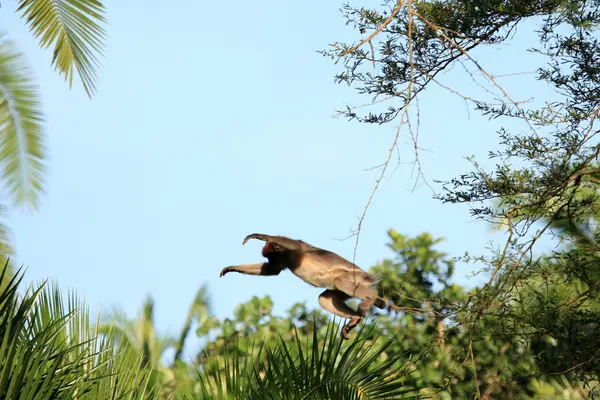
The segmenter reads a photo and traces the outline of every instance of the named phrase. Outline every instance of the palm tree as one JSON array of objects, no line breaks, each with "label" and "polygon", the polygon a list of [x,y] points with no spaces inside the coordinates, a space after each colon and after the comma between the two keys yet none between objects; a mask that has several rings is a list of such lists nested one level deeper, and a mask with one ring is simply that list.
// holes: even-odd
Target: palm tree
[{"label": "palm tree", "polygon": [[[159,334],[156,330],[154,322],[154,301],[151,296],[147,297],[136,319],[131,320],[119,309],[114,310],[100,327],[100,332],[113,332],[116,342],[121,345],[126,345],[139,355],[141,368],[150,367],[153,371],[151,382],[162,386],[162,396],[170,399],[180,386],[184,386],[190,383],[188,366],[181,358],[193,324],[196,323],[198,332],[206,332],[216,325],[217,321],[210,309],[210,299],[207,288],[204,284],[199,288],[189,309],[186,320],[177,338]],[[165,353],[169,350],[174,350],[175,354],[170,367],[163,364]]]},{"label": "palm tree", "polygon": [[138,353],[141,367],[149,366],[155,369],[162,369],[162,364],[161,360],[166,350],[173,347],[176,342],[174,338],[158,335],[155,328],[154,321],[154,302],[151,296],[147,296],[140,313],[135,320],[130,320],[124,313],[117,309],[112,312],[109,316],[104,318],[104,321],[100,327],[100,332],[106,332],[113,331],[116,339],[119,343],[127,346]]},{"label": "palm tree", "polygon": [[[11,198],[13,205],[18,207],[25,206],[38,208],[44,185],[46,151],[43,144],[44,121],[40,98],[40,93],[22,53],[17,50],[4,32],[0,32],[0,159],[2,180]],[[52,48],[52,64],[61,76],[72,86],[73,78],[76,70],[87,94],[91,98],[96,89],[97,69],[99,65],[99,56],[103,55],[105,34],[103,26],[105,22],[103,4],[98,0],[18,0],[16,10],[21,16],[43,49]],[[0,257],[7,257],[12,253],[5,227],[0,226]]]},{"label": "palm tree", "polygon": [[[302,338],[298,333],[289,341],[280,336],[277,346],[265,346],[261,343],[249,343],[249,351],[245,354],[233,351],[224,359],[206,353],[204,364],[197,366],[197,384],[193,393],[188,393],[186,398],[221,400],[246,399],[267,400],[315,400],[338,399],[342,400],[409,399],[431,398],[420,394],[413,386],[418,378],[411,378],[415,366],[409,362],[410,356],[401,352],[389,353],[389,348],[396,339],[394,336],[382,336],[372,324],[363,326],[349,343],[342,340],[339,333],[340,324],[333,319],[327,326],[324,337],[320,337],[316,328],[311,338]],[[399,369],[393,367],[402,360],[405,366]]]},{"label": "palm tree", "polygon": [[182,358],[183,351],[193,323],[197,323],[199,329],[209,329],[218,322],[211,312],[210,299],[207,288],[204,284],[198,290],[190,306],[186,320],[177,338],[158,334],[155,329],[154,318],[154,299],[148,295],[136,320],[131,320],[121,310],[115,309],[106,319],[100,330],[114,330],[119,341],[137,350],[142,358],[142,365],[148,364],[154,368],[163,368],[162,360],[167,350],[173,349],[175,353],[171,367],[175,366]]}]

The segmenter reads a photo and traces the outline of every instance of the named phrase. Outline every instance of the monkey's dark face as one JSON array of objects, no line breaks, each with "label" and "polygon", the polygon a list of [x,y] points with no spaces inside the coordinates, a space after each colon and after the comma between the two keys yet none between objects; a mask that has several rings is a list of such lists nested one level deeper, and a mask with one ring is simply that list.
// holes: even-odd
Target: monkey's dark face
[{"label": "monkey's dark face", "polygon": [[270,260],[279,258],[284,251],[284,249],[280,246],[276,244],[269,242],[267,242],[263,248],[262,251],[262,255]]}]

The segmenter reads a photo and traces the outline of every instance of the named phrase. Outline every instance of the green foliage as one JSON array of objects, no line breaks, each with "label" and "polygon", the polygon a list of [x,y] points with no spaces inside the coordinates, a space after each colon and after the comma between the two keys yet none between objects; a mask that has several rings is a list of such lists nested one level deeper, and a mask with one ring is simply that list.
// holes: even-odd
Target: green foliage
[{"label": "green foliage", "polygon": [[[316,329],[324,334],[330,316],[319,310],[308,310],[304,303],[296,303],[287,311],[285,316],[277,316],[272,314],[272,299],[268,296],[260,298],[255,296],[249,302],[238,305],[234,311],[234,318],[217,321],[212,331],[214,335],[205,347],[212,356],[219,356],[226,357],[230,353],[246,354],[249,350],[252,342],[261,342],[265,346],[271,348],[279,343],[280,338],[289,341],[294,339],[297,332],[304,336],[309,335]],[[198,358],[202,364],[205,353],[201,353]],[[208,339],[209,334],[199,336]]]},{"label": "green foliage", "polygon": [[[153,392],[148,385],[151,370],[138,367],[141,361],[126,348],[117,344],[110,332],[105,335],[97,335],[98,326],[91,325],[88,312],[76,295],[71,293],[65,302],[57,287],[48,287],[45,282],[40,285],[30,285],[20,297],[18,290],[24,276],[19,271],[0,293],[0,399],[39,399],[62,398],[95,399],[121,399],[157,398],[158,390]],[[8,270],[5,265],[0,276]]]},{"label": "green foliage", "polygon": [[[167,337],[156,332],[154,324],[154,300],[148,295],[143,305],[140,313],[136,319],[132,321],[118,309],[103,318],[97,330],[103,334],[111,334],[119,345],[127,347],[129,352],[139,359],[139,368],[147,368],[151,370],[149,387],[161,386],[161,397],[166,398],[172,395],[175,390],[175,379],[176,369],[172,370],[164,366],[162,360],[164,354],[168,349],[175,348],[178,343],[173,337]],[[138,363],[132,367],[137,368]]]},{"label": "green foliage", "polygon": [[71,88],[75,68],[79,74],[86,93],[91,97],[95,91],[96,71],[99,65],[98,55],[103,55],[103,44],[105,37],[105,33],[101,24],[105,23],[103,4],[97,0],[20,0],[18,10],[27,23],[31,31],[39,41],[42,48],[48,48],[53,45],[53,52],[52,63],[58,71],[60,75],[64,75]]},{"label": "green foliage", "polygon": [[[396,340],[392,334],[384,336],[372,325],[357,333],[353,341],[348,343],[340,338],[338,324],[331,322],[319,312],[310,313],[303,304],[296,304],[288,312],[287,319],[271,315],[272,303],[269,297],[255,298],[235,309],[235,320],[219,321],[211,315],[206,287],[202,286],[194,300],[178,341],[160,337],[155,332],[151,310],[151,300],[147,300],[137,321],[129,321],[117,312],[106,322],[103,329],[110,329],[115,322],[114,332],[120,343],[128,344],[141,361],[139,365],[143,368],[145,359],[153,366],[151,385],[161,385],[161,398],[235,399],[359,399],[414,398],[415,379],[409,379],[410,371],[403,368],[410,359],[404,352],[390,350]],[[193,323],[200,327],[195,331],[201,338],[208,341],[194,363],[185,363],[178,351],[170,368],[162,365],[161,356],[166,348],[173,347],[180,349],[184,347]]]},{"label": "green foliage", "polygon": [[210,298],[207,286],[204,285],[200,287],[190,308],[183,328],[182,329],[176,349],[174,359],[174,363],[177,363],[181,358],[184,348],[186,340],[190,332],[192,324],[196,321],[198,326],[195,333],[199,336],[207,334],[214,328],[218,326],[218,320],[212,315]]},{"label": "green foliage", "polygon": [[16,51],[11,43],[0,36],[0,158],[3,162],[3,177],[13,201],[17,205],[29,204],[37,208],[39,201],[39,196],[43,189],[42,184],[45,168],[43,162],[45,155],[44,147],[42,143],[42,115],[38,89],[34,84],[22,54]]},{"label": "green foliage", "polygon": [[[361,325],[361,330],[347,342],[340,341],[338,324],[320,309],[310,311],[304,303],[293,304],[283,316],[272,315],[273,302],[269,297],[255,297],[235,308],[233,319],[217,320],[210,311],[206,286],[200,287],[180,336],[187,338],[192,325],[200,327],[196,332],[204,346],[193,362],[184,362],[181,357],[168,368],[159,364],[162,397],[213,399],[339,398],[357,398],[358,390],[370,390],[370,398],[362,391],[362,399],[371,398],[396,390],[417,396],[435,396],[440,399],[473,398],[478,391],[491,399],[543,399],[565,395],[583,399],[581,384],[569,376],[553,375],[558,369],[546,370],[550,350],[540,351],[541,342],[534,336],[515,335],[505,328],[514,321],[485,315],[472,327],[468,305],[473,295],[451,282],[456,262],[446,254],[435,249],[441,241],[426,233],[410,238],[390,229],[388,247],[394,255],[376,264],[369,272],[383,277],[381,288],[388,298],[397,302],[394,308]],[[541,304],[539,311],[531,307],[532,312],[543,312],[547,309]],[[385,379],[393,376],[399,379],[393,384]],[[535,314],[514,317],[531,319]],[[562,331],[564,327],[559,323],[556,330]],[[590,337],[590,347],[596,339]],[[135,330],[129,334],[136,338]],[[544,340],[552,342],[548,335]]]},{"label": "green foliage", "polygon": [[597,357],[600,346],[600,340],[597,333],[600,328],[600,300],[598,296],[597,286],[600,281],[600,250],[598,246],[600,235],[594,226],[584,226],[565,220],[551,220],[551,226],[555,228],[564,245],[559,251],[555,251],[532,262],[517,280],[512,279],[514,287],[511,292],[511,306],[501,310],[501,317],[515,322],[507,327],[506,331],[515,331],[528,336],[537,355],[537,361],[543,373],[558,374],[566,372],[583,380],[597,380],[600,362]]},{"label": "green foliage", "polygon": [[[2,34],[0,40],[0,159],[3,165],[3,177],[15,205],[39,206],[39,197],[43,190],[43,183],[45,151],[43,144],[43,118],[39,91],[33,80],[24,58]],[[32,32],[44,49],[53,46],[52,63],[72,86],[74,68],[78,71],[86,91],[90,97],[95,90],[96,70],[99,66],[97,54],[102,54],[105,34],[102,26],[105,22],[103,4],[96,0],[19,0],[17,10],[27,22]]]},{"label": "green foliage", "polygon": [[[380,124],[410,119],[409,107],[418,107],[417,98],[433,82],[459,96],[480,115],[511,123],[498,131],[498,146],[489,149],[490,167],[481,165],[471,157],[472,169],[446,182],[438,199],[443,202],[468,204],[473,216],[507,231],[507,241],[494,248],[491,256],[464,257],[465,261],[478,261],[489,274],[489,282],[468,296],[457,288],[454,293],[433,293],[433,301],[422,302],[428,307],[437,303],[426,316],[433,321],[437,313],[448,316],[460,328],[456,336],[461,349],[467,342],[475,355],[472,360],[479,384],[474,393],[481,398],[487,393],[489,380],[502,376],[501,387],[531,387],[533,376],[566,373],[571,382],[578,380],[591,384],[585,389],[593,393],[593,383],[600,379],[597,331],[600,323],[599,304],[600,277],[598,273],[599,235],[595,232],[599,216],[600,146],[597,120],[600,115],[600,11],[600,4],[594,0],[573,1],[557,0],[523,1],[519,0],[447,1],[386,1],[380,8],[370,9],[345,5],[342,10],[347,22],[366,35],[358,44],[336,43],[324,53],[342,64],[342,71],[335,77],[374,99],[371,110],[348,107],[342,114],[359,122]],[[518,103],[487,69],[484,48],[504,49],[514,40],[516,29],[533,39],[529,51],[536,53],[539,65],[532,79],[552,89],[556,95],[552,101]],[[395,288],[383,287],[407,311],[411,307],[423,315],[423,307],[411,297],[424,300],[432,295],[428,285],[417,286],[426,270],[424,266],[415,276],[398,275],[390,269],[386,276]],[[484,79],[488,85],[482,98],[473,99],[454,81],[445,83],[446,73],[456,65],[464,67],[466,81]],[[406,272],[419,258],[410,244],[400,256]],[[503,358],[505,349],[518,349],[503,373],[495,363]],[[537,245],[545,239],[556,245],[553,251],[540,254]],[[477,345],[473,338],[490,338]],[[452,305],[445,311],[440,309],[444,303]],[[477,365],[484,362],[485,373]]]},{"label": "green foliage", "polygon": [[545,400],[580,400],[586,398],[585,390],[580,387],[576,387],[563,376],[559,379],[547,381],[538,380],[534,380],[531,385],[531,389],[536,393],[536,395],[524,397],[524,400],[544,399]]},{"label": "green foliage", "polygon": [[[501,325],[495,318],[484,318],[472,331],[467,323],[469,312],[464,312],[471,296],[460,286],[450,282],[454,271],[454,260],[444,253],[434,249],[442,239],[433,239],[430,234],[423,234],[411,239],[391,229],[388,233],[391,240],[389,246],[395,257],[378,262],[370,271],[382,277],[381,292],[394,301],[395,306],[387,314],[377,317],[384,331],[397,335],[399,340],[391,347],[390,352],[408,352],[421,355],[415,374],[421,378],[417,387],[427,393],[434,393],[442,398],[472,398],[477,391],[488,393],[491,398],[501,398],[505,395],[515,395],[528,389],[529,376],[536,368],[533,356],[527,347],[516,339],[502,334]],[[471,362],[470,348],[477,363]],[[514,382],[506,378],[515,377]]]},{"label": "green foliage", "polygon": [[413,239],[400,234],[393,229],[388,232],[391,242],[388,246],[394,253],[396,257],[394,260],[387,259],[373,267],[370,272],[381,278],[379,288],[382,296],[391,300],[398,307],[433,307],[430,312],[445,313],[449,311],[443,307],[439,307],[440,304],[450,304],[464,299],[464,294],[461,287],[449,283],[454,271],[454,260],[448,258],[447,254],[434,250],[434,246],[442,242],[442,238],[434,240],[430,234],[424,233]]},{"label": "green foliage", "polygon": [[239,352],[229,352],[224,359],[224,370],[221,366],[221,362],[209,354],[205,355],[205,361],[198,371],[202,398],[211,399],[314,399],[389,399],[416,398],[411,385],[415,380],[407,378],[408,373],[401,368],[390,374],[390,368],[395,364],[406,361],[407,357],[403,353],[387,354],[386,350],[396,339],[389,336],[382,345],[376,339],[378,332],[371,326],[357,332],[355,337],[349,344],[342,340],[339,334],[339,325],[333,322],[326,325],[325,333],[320,337],[315,329],[310,338],[296,332],[291,341],[279,336],[276,346],[270,347],[253,343],[248,346],[249,351],[242,357]]},{"label": "green foliage", "polygon": [[[30,206],[37,209],[44,189],[44,183],[46,150],[43,143],[43,116],[39,90],[32,77],[23,55],[15,49],[11,41],[7,40],[4,32],[0,32],[0,162],[2,166],[2,180],[12,201],[15,206]],[[17,10],[26,21],[30,29],[43,48],[53,47],[52,63],[71,85],[75,68],[81,77],[84,88],[90,98],[95,90],[96,70],[99,65],[97,56],[102,54],[105,33],[102,26],[105,22],[103,4],[97,0],[19,0]],[[13,251],[5,226],[0,223],[0,263],[12,255]],[[5,287],[6,281],[0,281],[0,290]]]},{"label": "green foliage", "polygon": [[[382,124],[391,122],[401,115],[405,107],[432,83],[458,63],[468,61],[467,53],[475,48],[501,44],[510,39],[516,27],[527,18],[537,18],[545,22],[539,31],[552,30],[554,26],[575,21],[585,26],[595,6],[593,0],[582,1],[574,3],[569,0],[543,0],[539,1],[505,0],[472,1],[468,0],[398,2],[386,0],[380,9],[372,9],[344,4],[342,11],[347,25],[351,25],[358,31],[369,35],[385,24],[381,32],[369,41],[371,46],[361,47],[354,43],[335,42],[331,48],[320,52],[343,64],[343,71],[335,75],[336,82],[354,86],[360,94],[365,94],[375,99],[395,98],[403,101],[389,102],[384,110],[359,114],[355,108],[349,107],[341,113],[348,118],[364,123]],[[483,111],[487,110],[486,104],[475,102],[475,106]],[[586,16],[584,9],[591,9]]]}]

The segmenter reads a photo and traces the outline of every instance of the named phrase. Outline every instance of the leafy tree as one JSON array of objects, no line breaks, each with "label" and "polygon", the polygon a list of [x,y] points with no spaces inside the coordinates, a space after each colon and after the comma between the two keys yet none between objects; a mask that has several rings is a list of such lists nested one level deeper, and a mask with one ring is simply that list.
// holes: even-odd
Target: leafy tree
[{"label": "leafy tree", "polygon": [[[390,348],[390,352],[406,351],[420,355],[415,374],[421,378],[417,385],[426,393],[435,394],[443,399],[458,398],[472,398],[478,389],[490,398],[513,398],[525,392],[532,392],[527,388],[532,381],[527,377],[535,367],[535,361],[527,345],[502,333],[500,323],[494,318],[484,318],[478,325],[475,332],[469,329],[468,320],[461,311],[470,300],[471,294],[459,285],[451,282],[456,262],[446,254],[435,249],[442,239],[435,239],[427,232],[411,239],[391,229],[388,233],[391,242],[387,245],[393,252],[394,257],[378,263],[371,269],[372,273],[382,277],[380,288],[382,295],[393,301],[394,305],[387,315],[377,318],[385,331],[397,335],[399,340]],[[477,364],[472,363],[471,354],[477,354]],[[507,379],[512,372],[514,380]],[[520,366],[517,368],[507,368],[511,365]]]},{"label": "leafy tree", "polygon": [[[592,355],[599,353],[600,341],[596,333],[600,327],[600,299],[596,293],[596,287],[600,278],[598,265],[600,261],[599,243],[600,233],[597,229],[597,204],[591,204],[576,217],[555,215],[550,208],[545,215],[538,215],[539,220],[546,224],[560,244],[558,249],[537,258],[522,273],[511,292],[511,307],[504,308],[500,317],[519,322],[507,326],[505,330],[511,330],[528,336],[537,353],[538,364],[544,373],[553,374],[567,373],[585,381],[596,380],[600,369],[600,361]],[[514,219],[519,221],[530,217],[524,214]],[[581,198],[581,193],[575,192],[574,199]],[[597,384],[589,388],[598,391]],[[585,194],[589,188],[582,188]]]},{"label": "leafy tree", "polygon": [[[600,3],[594,0],[541,0],[537,1],[503,0],[470,1],[460,0],[436,1],[388,0],[379,8],[343,6],[344,18],[365,36],[359,42],[351,44],[337,42],[323,53],[342,63],[342,70],[335,78],[373,98],[373,109],[364,113],[365,108],[348,107],[341,115],[363,123],[407,123],[410,131],[411,110],[417,109],[419,96],[433,84],[448,90],[460,97],[477,113],[506,123],[498,132],[498,147],[489,150],[490,167],[471,159],[472,169],[443,184],[443,194],[437,197],[443,202],[468,204],[474,217],[489,222],[503,224],[507,239],[490,255],[469,256],[462,260],[484,263],[490,281],[474,293],[458,313],[473,337],[478,337],[481,324],[486,320],[499,326],[502,334],[511,340],[534,345],[538,363],[532,373],[568,373],[587,382],[598,380],[598,344],[593,334],[598,328],[597,304],[599,292],[597,236],[591,228],[596,224],[600,173],[597,162],[600,151],[597,120],[600,114],[600,40],[598,34]],[[517,102],[487,68],[485,59],[476,59],[473,52],[514,42],[516,29],[536,41],[529,50],[539,56],[540,63],[530,82],[541,82],[554,91],[554,96],[542,104]],[[467,78],[484,79],[491,85],[490,96],[476,99],[464,93],[464,88],[444,80],[454,66],[464,67]],[[538,253],[536,245],[547,238],[559,245],[565,240],[564,229],[569,230],[571,239],[577,245],[558,247],[551,255]],[[485,397],[481,377],[477,376],[476,398]],[[522,375],[512,362],[510,368],[514,377]],[[474,353],[473,364],[481,362],[481,357]],[[469,347],[473,356],[475,343],[470,341]],[[383,177],[390,159],[381,172]]]},{"label": "leafy tree", "polygon": [[[225,356],[232,353],[246,354],[250,346],[261,341],[266,347],[278,345],[280,338],[287,341],[293,340],[297,333],[303,336],[310,336],[315,329],[320,329],[323,334],[326,330],[329,316],[320,310],[309,310],[304,303],[297,303],[287,310],[285,316],[277,316],[272,313],[273,302],[269,296],[261,297],[254,296],[251,300],[236,307],[233,319],[226,318],[213,327],[215,334],[214,339],[210,340],[205,347],[206,351],[198,355],[201,363],[207,353],[214,357],[220,355]],[[210,332],[197,331],[201,338]]]}]

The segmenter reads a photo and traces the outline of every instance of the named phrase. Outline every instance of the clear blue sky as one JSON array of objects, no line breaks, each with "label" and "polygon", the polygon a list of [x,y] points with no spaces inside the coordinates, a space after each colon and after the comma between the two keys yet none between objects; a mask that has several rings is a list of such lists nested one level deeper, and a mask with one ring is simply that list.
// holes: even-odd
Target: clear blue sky
[{"label": "clear blue sky", "polygon": [[[344,25],[339,2],[188,2],[106,1],[109,19],[107,53],[100,73],[97,96],[90,102],[78,82],[71,91],[49,65],[51,54],[40,50],[9,1],[0,8],[0,25],[25,53],[41,87],[49,150],[47,192],[39,212],[14,212],[7,222],[14,234],[18,261],[28,266],[28,280],[51,278],[83,295],[92,308],[118,305],[133,317],[148,292],[156,299],[156,321],[161,332],[178,332],[197,287],[207,282],[219,317],[231,316],[235,306],[255,296],[271,295],[278,314],[298,300],[316,308],[320,289],[310,287],[286,272],[275,279],[237,275],[217,276],[225,265],[260,261],[261,242],[240,243],[251,232],[288,235],[352,258],[354,240],[338,241],[355,228],[379,171],[364,171],[384,161],[397,126],[368,126],[331,117],[336,109],[369,101],[356,95],[353,89],[333,83],[333,75],[340,68],[314,52],[337,40],[359,39],[360,35]],[[471,219],[466,206],[441,205],[426,186],[412,192],[411,165],[401,165],[391,179],[385,180],[366,217],[356,261],[364,270],[391,254],[385,247],[389,227],[409,236],[425,232],[448,239],[439,248],[457,256],[468,250],[481,253],[492,237],[489,226]],[[449,179],[470,168],[463,156],[477,153],[482,161],[497,142],[495,132],[499,124],[467,113],[464,101],[434,86],[421,100],[421,146],[429,150],[420,154],[427,179]],[[494,74],[533,70],[530,60],[520,55],[525,43],[489,50],[485,64]],[[540,95],[521,83],[530,78],[503,79],[518,99]],[[444,83],[477,89],[458,67]],[[471,267],[459,264],[456,279],[462,284],[473,287],[478,281],[464,279]],[[405,130],[399,143],[408,162],[412,145]]]}]

